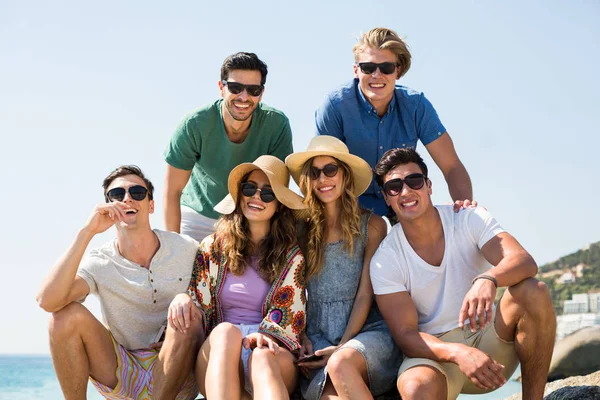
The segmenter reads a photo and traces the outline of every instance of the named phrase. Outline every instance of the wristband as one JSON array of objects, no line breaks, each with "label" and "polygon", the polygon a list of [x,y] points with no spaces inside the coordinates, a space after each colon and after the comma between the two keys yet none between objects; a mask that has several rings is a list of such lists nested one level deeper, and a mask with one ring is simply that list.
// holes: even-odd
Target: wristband
[{"label": "wristband", "polygon": [[497,280],[493,276],[485,274],[482,274],[477,276],[472,280],[472,284],[473,284],[479,279],[485,279],[490,281],[494,283],[495,287],[498,288],[498,284]]}]

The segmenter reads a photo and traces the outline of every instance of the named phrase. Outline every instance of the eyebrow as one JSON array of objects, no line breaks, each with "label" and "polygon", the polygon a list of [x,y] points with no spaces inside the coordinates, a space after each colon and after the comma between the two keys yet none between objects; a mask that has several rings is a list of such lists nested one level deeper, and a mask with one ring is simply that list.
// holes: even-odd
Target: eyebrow
[{"label": "eyebrow", "polygon": [[[252,180],[247,180],[246,182],[252,183],[256,185],[257,187],[261,188],[257,182]],[[268,183],[261,187],[264,188],[272,188],[270,184],[271,183]]]}]

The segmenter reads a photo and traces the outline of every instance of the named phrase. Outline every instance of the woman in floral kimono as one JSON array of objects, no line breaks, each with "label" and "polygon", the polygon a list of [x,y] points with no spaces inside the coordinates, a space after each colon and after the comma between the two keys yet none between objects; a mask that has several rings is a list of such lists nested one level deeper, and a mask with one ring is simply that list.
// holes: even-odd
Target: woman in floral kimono
[{"label": "woman in floral kimono", "polygon": [[272,398],[285,399],[295,390],[298,379],[293,352],[299,349],[305,326],[305,280],[304,258],[296,243],[295,219],[291,209],[300,210],[305,208],[302,198],[288,189],[289,173],[283,162],[272,156],[261,156],[252,163],[244,163],[233,169],[228,178],[229,195],[214,207],[222,215],[216,225],[216,232],[201,242],[187,294],[180,294],[173,301],[169,310],[169,322],[174,329],[185,331],[189,326],[189,317],[203,320],[206,338],[199,351],[195,368],[196,379],[202,394],[209,399]]}]

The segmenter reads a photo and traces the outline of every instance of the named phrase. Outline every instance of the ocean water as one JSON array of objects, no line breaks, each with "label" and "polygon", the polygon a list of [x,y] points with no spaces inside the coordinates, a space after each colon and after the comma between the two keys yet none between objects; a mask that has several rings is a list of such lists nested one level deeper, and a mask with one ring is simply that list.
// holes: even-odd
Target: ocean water
[{"label": "ocean water", "polygon": [[[0,400],[59,400],[63,398],[61,390],[53,368],[51,358],[45,355],[36,356],[0,355]],[[459,396],[459,400],[468,400],[472,399],[487,400],[503,399],[520,391],[521,383],[511,380],[501,388],[490,394],[477,396],[463,395]],[[104,399],[95,390],[92,385],[88,383],[88,400],[100,400]]]}]

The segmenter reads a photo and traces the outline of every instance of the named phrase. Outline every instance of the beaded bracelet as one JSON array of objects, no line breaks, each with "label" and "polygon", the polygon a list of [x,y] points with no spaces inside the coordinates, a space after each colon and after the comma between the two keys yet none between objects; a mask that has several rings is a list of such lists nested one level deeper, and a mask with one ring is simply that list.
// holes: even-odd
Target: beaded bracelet
[{"label": "beaded bracelet", "polygon": [[498,287],[498,283],[496,279],[493,276],[485,274],[482,274],[477,276],[472,280],[472,284],[474,284],[476,280],[481,279],[485,279],[490,281],[493,282],[496,288]]}]

